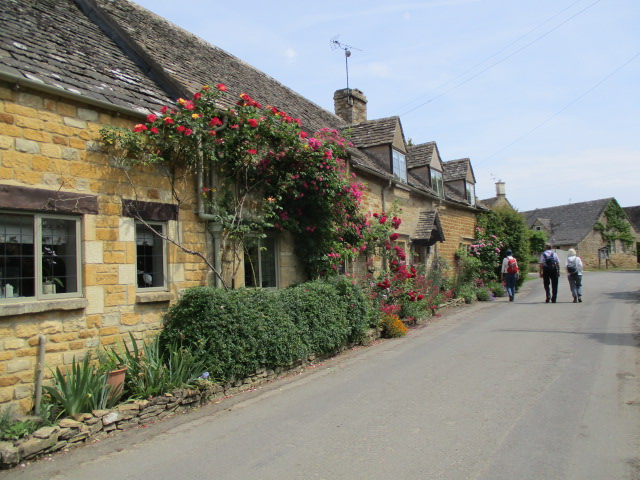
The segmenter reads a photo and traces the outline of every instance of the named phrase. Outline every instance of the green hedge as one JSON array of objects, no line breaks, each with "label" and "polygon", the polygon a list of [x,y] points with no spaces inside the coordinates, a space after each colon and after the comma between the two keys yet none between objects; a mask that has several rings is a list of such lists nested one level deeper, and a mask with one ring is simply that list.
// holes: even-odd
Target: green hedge
[{"label": "green hedge", "polygon": [[290,365],[313,354],[330,354],[342,347],[360,341],[367,328],[368,304],[361,290],[343,276],[326,281],[314,281],[277,291],[257,289],[243,289],[227,291],[210,287],[197,287],[186,290],[177,303],[169,309],[161,336],[162,345],[169,345],[176,342],[203,359],[212,378],[226,381],[245,378],[261,368],[271,368]]}]

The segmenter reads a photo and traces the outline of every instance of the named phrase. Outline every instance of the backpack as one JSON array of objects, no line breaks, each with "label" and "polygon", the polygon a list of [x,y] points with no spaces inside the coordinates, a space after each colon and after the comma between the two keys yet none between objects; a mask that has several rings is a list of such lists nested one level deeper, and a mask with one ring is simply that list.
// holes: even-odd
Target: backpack
[{"label": "backpack", "polygon": [[514,258],[508,258],[508,262],[506,272],[509,274],[514,274],[518,272],[519,270],[516,259]]},{"label": "backpack", "polygon": [[544,255],[545,262],[543,268],[544,272],[549,274],[553,274],[557,272],[557,265],[552,251],[548,256],[546,252],[542,255]]},{"label": "backpack", "polygon": [[576,259],[575,256],[573,261],[568,261],[567,266],[567,272],[570,274],[574,274],[578,272]]}]

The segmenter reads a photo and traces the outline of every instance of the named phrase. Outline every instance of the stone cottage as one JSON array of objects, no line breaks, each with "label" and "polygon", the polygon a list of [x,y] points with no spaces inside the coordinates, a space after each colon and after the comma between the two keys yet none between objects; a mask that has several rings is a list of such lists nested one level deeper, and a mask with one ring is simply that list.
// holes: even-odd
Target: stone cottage
[{"label": "stone cottage", "polygon": [[[138,338],[161,329],[163,312],[185,287],[216,283],[203,261],[149,231],[147,225],[193,249],[215,257],[215,229],[194,198],[198,198],[196,179],[188,178],[181,193],[192,200],[177,205],[165,177],[151,167],[125,171],[97,145],[99,128],[108,124],[129,128],[179,97],[188,98],[204,84],[225,82],[233,99],[245,91],[264,104],[269,103],[300,118],[308,132],[328,127],[352,132],[351,169],[368,185],[364,208],[382,212],[396,201],[404,209],[401,239],[422,263],[439,254],[449,258],[460,244],[472,236],[477,209],[470,199],[444,187],[446,169],[439,159],[425,164],[406,143],[398,117],[367,121],[365,96],[355,90],[339,90],[334,98],[337,114],[328,112],[247,64],[127,0],[4,0],[0,5],[0,281],[0,404],[14,403],[23,411],[31,409],[37,365],[61,366],[97,347],[112,344],[130,332]],[[260,247],[263,262],[272,266],[259,281],[261,286],[282,287],[304,279],[289,237],[281,234]],[[469,163],[463,182],[474,183]],[[39,346],[45,350],[44,358],[37,359]]]},{"label": "stone cottage", "polygon": [[616,236],[617,232],[608,232],[610,226],[614,224],[613,215],[622,220],[623,228],[627,228],[632,238],[636,238],[636,231],[629,222],[626,215],[613,197],[597,200],[545,208],[522,212],[525,217],[527,227],[532,230],[539,230],[544,231],[554,248],[564,251],[574,247],[587,268],[606,268],[610,267],[631,268],[636,267],[637,263],[634,241],[628,243],[616,238],[607,241],[607,234]]}]

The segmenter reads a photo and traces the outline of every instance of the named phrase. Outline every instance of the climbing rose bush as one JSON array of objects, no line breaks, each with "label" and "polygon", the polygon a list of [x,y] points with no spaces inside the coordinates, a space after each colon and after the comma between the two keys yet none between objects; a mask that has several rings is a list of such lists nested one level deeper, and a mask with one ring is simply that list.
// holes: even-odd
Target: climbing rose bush
[{"label": "climbing rose bush", "polygon": [[231,238],[242,239],[244,235],[272,231],[289,232],[294,236],[297,256],[304,262],[309,275],[316,276],[335,272],[343,261],[355,259],[366,247],[367,219],[360,209],[363,187],[348,170],[348,143],[337,130],[326,129],[310,134],[302,129],[302,121],[273,106],[263,106],[246,93],[241,94],[233,107],[223,108],[222,104],[231,105],[225,84],[218,84],[214,87],[205,86],[190,99],[179,98],[174,105],[164,107],[130,130],[109,127],[101,131],[103,143],[132,163],[164,165],[169,172],[177,166],[208,174],[202,176],[208,181],[200,192],[210,214],[220,223]]}]

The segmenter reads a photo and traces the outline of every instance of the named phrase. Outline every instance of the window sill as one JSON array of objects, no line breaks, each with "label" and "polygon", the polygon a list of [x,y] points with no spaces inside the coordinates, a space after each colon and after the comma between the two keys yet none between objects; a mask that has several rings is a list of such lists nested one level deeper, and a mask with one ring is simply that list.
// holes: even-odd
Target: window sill
[{"label": "window sill", "polygon": [[151,292],[137,293],[135,298],[136,303],[148,303],[165,302],[169,302],[172,296],[170,292],[163,291],[159,292]]},{"label": "window sill", "polygon": [[27,300],[20,302],[0,304],[0,317],[38,313],[43,312],[57,310],[72,310],[83,309],[87,307],[88,303],[87,298],[64,298],[66,299],[46,300]]}]

